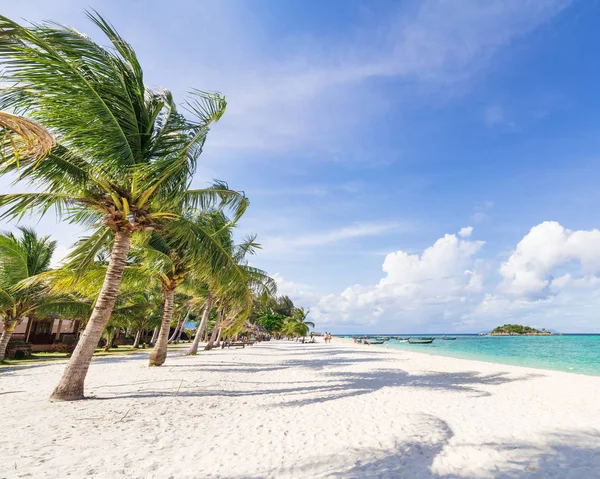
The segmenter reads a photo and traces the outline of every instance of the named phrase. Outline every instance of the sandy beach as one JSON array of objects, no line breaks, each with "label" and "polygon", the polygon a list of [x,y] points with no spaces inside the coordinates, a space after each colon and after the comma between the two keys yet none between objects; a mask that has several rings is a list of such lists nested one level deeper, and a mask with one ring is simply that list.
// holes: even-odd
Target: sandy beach
[{"label": "sandy beach", "polygon": [[94,360],[86,383],[89,400],[70,403],[50,403],[47,398],[64,368],[64,362],[0,370],[0,408],[4,413],[0,443],[0,478],[125,478],[363,478],[600,478],[600,378],[552,371],[546,371],[366,347],[335,340],[333,345],[272,341],[243,349],[217,350],[194,357],[181,356],[181,351],[173,351],[164,367],[148,369],[146,354]]}]

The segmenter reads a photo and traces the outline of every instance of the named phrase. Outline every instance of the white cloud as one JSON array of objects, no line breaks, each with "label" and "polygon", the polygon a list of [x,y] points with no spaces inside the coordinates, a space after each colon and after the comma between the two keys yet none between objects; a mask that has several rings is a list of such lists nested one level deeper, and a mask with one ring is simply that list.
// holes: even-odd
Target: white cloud
[{"label": "white cloud", "polygon": [[420,254],[410,254],[402,250],[387,255],[382,266],[384,276],[375,284],[349,286],[339,294],[321,295],[307,284],[296,287],[292,281],[284,282],[284,291],[294,299],[311,308],[312,317],[319,325],[343,332],[423,332],[476,331],[489,329],[502,322],[517,322],[565,331],[598,331],[597,312],[600,307],[600,231],[594,229],[572,231],[555,222],[544,222],[534,227],[518,243],[513,253],[499,268],[500,278],[492,273],[499,269],[481,256],[484,242],[453,234],[446,234]]},{"label": "white cloud", "polygon": [[456,304],[461,309],[474,300],[473,293],[478,297],[481,280],[479,274],[475,272],[478,266],[475,256],[485,242],[461,239],[456,235],[447,234],[425,250],[420,254],[410,254],[401,250],[387,255],[382,266],[385,275],[377,284],[368,286],[356,285],[346,288],[340,295],[326,295],[310,303],[311,311],[315,320],[325,324],[334,324],[373,326],[384,321],[395,321],[394,327],[398,329],[414,328],[419,324],[427,324],[444,318],[457,316]]},{"label": "white cloud", "polygon": [[[587,231],[582,230],[574,231],[567,230],[557,222],[545,222],[534,227],[518,244],[515,250],[507,260],[500,266],[500,273],[504,280],[500,288],[505,292],[516,295],[525,296],[548,296],[550,286],[553,282],[556,270],[561,267],[569,267],[576,263],[576,267],[584,274],[593,274],[600,273],[600,231],[595,229]],[[559,281],[554,283],[555,287],[561,285]]]},{"label": "white cloud", "polygon": [[[188,65],[188,74],[203,80],[203,88],[220,88],[230,100],[227,115],[211,135],[209,150],[229,151],[237,154],[240,150],[281,151],[300,146],[336,153],[344,143],[341,138],[354,132],[373,116],[390,106],[390,98],[381,99],[367,83],[372,79],[391,78],[408,81],[403,88],[407,96],[396,95],[394,102],[401,102],[424,90],[441,95],[453,95],[450,87],[468,80],[483,70],[495,53],[551,19],[569,3],[565,0],[511,0],[469,3],[431,0],[419,3],[417,10],[402,8],[386,13],[386,18],[373,27],[358,27],[354,34],[347,34],[325,44],[307,35],[279,40],[287,49],[285,56],[267,52],[251,38],[256,32],[250,16],[220,12],[215,21],[227,22],[225,31],[235,30],[234,38],[219,45],[217,57],[204,56],[201,68],[192,63]],[[501,112],[490,111],[490,121],[502,120]],[[361,115],[356,114],[356,96],[361,98]],[[185,57],[179,64],[188,64]]]},{"label": "white cloud", "polygon": [[473,231],[473,227],[471,226],[467,226],[469,227],[465,227],[461,228],[458,234],[459,236],[463,238],[467,238],[470,237]]},{"label": "white cloud", "polygon": [[277,236],[265,238],[262,242],[263,248],[271,253],[279,253],[317,247],[341,242],[361,237],[378,236],[391,231],[401,226],[399,222],[364,222],[324,232],[305,235],[299,235],[288,237]]},{"label": "white cloud", "polygon": [[319,301],[321,295],[311,286],[307,284],[297,283],[286,280],[283,276],[277,273],[271,276],[275,279],[278,288],[277,295],[285,295],[294,299],[298,305],[302,305],[313,304]]}]

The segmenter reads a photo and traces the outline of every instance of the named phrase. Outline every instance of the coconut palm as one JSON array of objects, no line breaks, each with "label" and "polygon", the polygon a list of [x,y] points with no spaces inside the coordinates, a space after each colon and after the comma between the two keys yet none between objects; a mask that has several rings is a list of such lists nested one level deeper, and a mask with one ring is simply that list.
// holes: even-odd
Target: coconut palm
[{"label": "coconut palm", "polygon": [[225,111],[226,101],[221,95],[194,90],[184,106],[195,119],[189,120],[179,113],[169,90],[151,90],[144,85],[142,69],[134,51],[112,26],[96,13],[90,13],[89,18],[107,36],[113,48],[105,49],[74,29],[52,23],[45,23],[24,27],[0,15],[0,65],[4,71],[5,88],[0,91],[0,109],[23,113],[46,127],[57,140],[57,145],[43,161],[18,161],[14,155],[4,158],[0,164],[0,174],[19,170],[19,180],[31,182],[41,192],[0,195],[0,208],[4,208],[3,218],[18,218],[31,211],[43,213],[54,207],[61,218],[96,228],[71,257],[82,268],[93,261],[96,252],[110,242],[111,254],[103,286],[86,327],[57,387],[51,396],[55,400],[72,400],[84,398],[84,382],[92,356],[113,309],[128,256],[132,235],[161,228],[184,208],[220,203],[232,207],[236,216],[242,213],[247,204],[244,196],[228,189],[187,190],[211,123],[218,121]]},{"label": "coconut palm", "polygon": [[281,329],[281,333],[289,337],[303,337],[307,335],[311,327],[315,326],[313,322],[305,320],[310,311],[306,311],[303,307],[293,307],[292,316],[288,318],[285,324]]},{"label": "coconut palm", "polygon": [[306,321],[307,317],[311,310],[307,310],[303,307],[294,307],[292,314],[292,320],[296,322],[301,323],[310,327],[314,328],[315,326],[314,322]]},{"label": "coconut palm", "polygon": [[213,212],[204,216],[204,226],[207,231],[214,231],[213,236],[227,252],[228,268],[217,268],[212,258],[208,258],[203,262],[196,263],[197,274],[203,274],[204,278],[203,288],[207,291],[204,302],[202,318],[193,342],[186,354],[191,355],[197,354],[199,343],[207,324],[212,308],[216,303],[218,312],[212,335],[205,348],[207,350],[211,349],[217,340],[220,329],[226,329],[229,334],[237,334],[252,311],[254,294],[273,294],[276,290],[276,282],[263,271],[252,267],[247,264],[247,256],[253,254],[260,246],[256,241],[256,235],[247,236],[240,244],[235,244],[233,237],[233,226],[222,212]]},{"label": "coconut palm", "polygon": [[[175,292],[182,285],[182,290],[193,293],[197,288],[194,283],[214,282],[215,278],[244,281],[245,274],[238,263],[231,247],[231,223],[221,211],[189,212],[186,216],[170,222],[160,231],[151,232],[145,248],[149,269],[157,271],[156,276],[160,282],[164,292],[164,307],[161,328],[154,348],[149,359],[150,366],[161,366],[166,358],[168,339],[173,313]],[[207,254],[206,238],[210,239],[222,254],[218,255]]]},{"label": "coconut palm", "polygon": [[138,285],[134,285],[130,290],[126,287],[121,289],[120,293],[109,321],[109,325],[114,321],[116,326],[126,329],[130,329],[134,334],[133,348],[139,347],[142,331],[160,324],[160,318],[159,313],[162,306],[162,296],[157,288],[150,288],[146,285],[141,290]]},{"label": "coconut palm", "polygon": [[51,294],[50,288],[42,284],[27,284],[27,280],[31,279],[49,270],[56,245],[55,241],[50,240],[49,236],[39,237],[31,228],[19,227],[21,234],[19,238],[12,233],[0,234],[0,317],[3,322],[3,332],[0,338],[0,361],[4,360],[7,345],[16,326],[22,322],[25,317],[32,319],[35,314],[43,308],[52,312],[64,311],[67,307],[76,308],[80,306],[86,308],[85,303],[80,303],[64,295]]},{"label": "coconut palm", "polygon": [[160,232],[152,232],[146,249],[147,261],[151,269],[156,271],[155,275],[159,282],[163,291],[163,306],[162,319],[158,336],[153,350],[149,358],[149,366],[160,366],[165,362],[171,324],[175,307],[175,296],[177,288],[188,279],[193,266],[201,255],[203,246],[202,242],[197,243],[182,241],[178,234],[173,234],[186,220],[172,222]]}]

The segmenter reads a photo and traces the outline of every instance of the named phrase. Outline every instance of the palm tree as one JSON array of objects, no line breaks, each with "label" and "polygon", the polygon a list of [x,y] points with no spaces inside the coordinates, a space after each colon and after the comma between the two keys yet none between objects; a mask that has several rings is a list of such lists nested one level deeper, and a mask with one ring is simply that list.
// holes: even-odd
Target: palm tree
[{"label": "palm tree", "polygon": [[291,337],[303,337],[307,335],[311,327],[315,326],[313,322],[305,320],[310,311],[305,311],[304,307],[293,307],[292,316],[288,318],[286,324],[282,327],[281,332],[285,335]]},{"label": "palm tree", "polygon": [[142,331],[160,323],[160,318],[157,313],[160,309],[162,304],[160,300],[161,296],[157,288],[148,287],[147,285],[142,288],[136,284],[132,284],[130,289],[126,283],[124,289],[122,287],[109,322],[109,326],[114,320],[117,327],[128,328],[134,332],[134,337],[133,348],[139,347]]},{"label": "palm tree", "polygon": [[7,346],[14,329],[27,317],[32,318],[38,308],[49,301],[48,289],[43,286],[37,285],[22,286],[21,282],[44,272],[49,269],[56,243],[47,236],[41,238],[31,229],[20,226],[21,238],[16,237],[13,233],[0,234],[0,317],[3,322],[3,332],[0,338],[0,361],[4,360]]},{"label": "palm tree", "polygon": [[294,309],[292,315],[292,319],[293,321],[301,323],[310,327],[314,328],[315,326],[314,322],[308,321],[306,321],[306,319],[311,310],[305,310],[305,308],[303,307],[294,307]]},{"label": "palm tree", "polygon": [[179,113],[169,90],[151,90],[144,85],[142,69],[134,51],[109,23],[96,13],[89,13],[89,18],[110,40],[114,49],[105,49],[74,29],[52,23],[46,23],[24,27],[0,15],[0,65],[3,69],[6,87],[0,91],[0,109],[21,112],[48,128],[57,140],[57,145],[43,161],[18,159],[14,155],[4,157],[0,163],[0,174],[19,170],[19,178],[33,183],[42,192],[0,195],[0,207],[5,209],[2,218],[18,218],[33,210],[43,214],[50,208],[69,221],[95,227],[95,231],[70,256],[83,269],[92,262],[97,251],[110,244],[110,258],[104,282],[87,325],[57,387],[50,398],[57,400],[76,400],[84,397],[84,382],[92,356],[113,310],[129,252],[132,236],[144,231],[160,229],[184,208],[220,203],[232,208],[238,216],[248,205],[244,196],[228,189],[187,190],[211,123],[218,121],[226,109],[226,101],[221,95],[194,90],[185,107],[195,119],[189,120]]},{"label": "palm tree", "polygon": [[213,333],[205,349],[210,350],[217,339],[220,329],[226,329],[228,333],[233,333],[237,334],[252,311],[254,294],[273,294],[276,290],[276,282],[263,271],[248,265],[246,257],[254,253],[260,246],[256,241],[256,235],[247,236],[240,244],[235,244],[233,237],[233,225],[222,212],[208,212],[204,215],[202,224],[207,232],[213,231],[212,237],[220,244],[228,259],[226,268],[216,266],[213,258],[206,258],[206,261],[196,263],[196,273],[204,276],[203,286],[207,292],[204,302],[202,318],[197,330],[196,335],[187,355],[193,355],[197,354],[200,339],[207,325],[210,314],[214,305],[218,303],[218,313]]},{"label": "palm tree", "polygon": [[[172,221],[159,232],[154,231],[150,234],[146,249],[149,269],[155,269],[164,292],[164,301],[163,318],[160,331],[154,348],[149,359],[149,366],[161,366],[166,358],[169,332],[173,314],[175,293],[182,284],[184,291],[193,293],[196,288],[195,283],[211,282],[218,278],[242,278],[243,273],[230,247],[232,224],[221,211],[188,212],[185,217]],[[210,251],[206,244],[207,240],[213,243],[212,246],[218,249],[218,254],[205,254]]]}]

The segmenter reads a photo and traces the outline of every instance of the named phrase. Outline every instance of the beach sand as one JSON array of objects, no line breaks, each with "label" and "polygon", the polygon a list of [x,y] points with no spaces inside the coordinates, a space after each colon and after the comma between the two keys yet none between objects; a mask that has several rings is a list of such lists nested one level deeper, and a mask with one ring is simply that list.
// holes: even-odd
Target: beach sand
[{"label": "beach sand", "polygon": [[0,370],[0,409],[2,413],[0,441],[0,478],[322,478],[390,478],[600,478],[600,378],[559,372],[516,367],[349,344],[335,338],[332,345],[274,341],[242,349],[216,350],[190,358],[173,351],[163,367],[149,369],[145,354],[95,360],[90,369],[85,391],[92,399],[71,403],[52,403],[47,400],[64,367],[64,362]]}]

